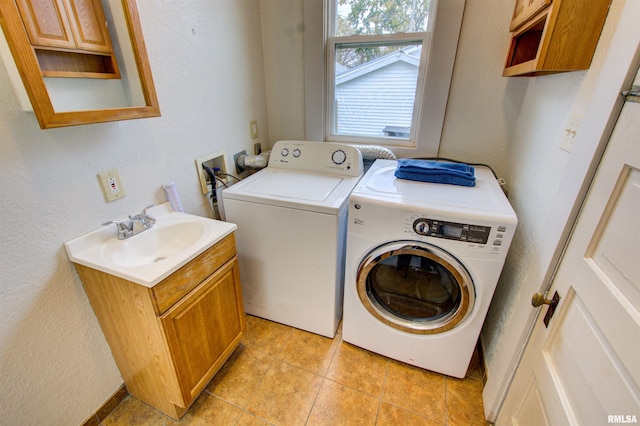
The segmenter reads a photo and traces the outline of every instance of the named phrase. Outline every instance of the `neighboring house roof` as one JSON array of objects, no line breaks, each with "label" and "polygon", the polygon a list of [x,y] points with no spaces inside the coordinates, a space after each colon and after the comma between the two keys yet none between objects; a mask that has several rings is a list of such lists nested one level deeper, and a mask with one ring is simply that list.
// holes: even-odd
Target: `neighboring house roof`
[{"label": "neighboring house roof", "polygon": [[336,86],[344,83],[390,65],[399,61],[405,62],[418,67],[419,65],[421,46],[413,46],[401,49],[362,64],[353,68],[348,68],[336,63]]}]

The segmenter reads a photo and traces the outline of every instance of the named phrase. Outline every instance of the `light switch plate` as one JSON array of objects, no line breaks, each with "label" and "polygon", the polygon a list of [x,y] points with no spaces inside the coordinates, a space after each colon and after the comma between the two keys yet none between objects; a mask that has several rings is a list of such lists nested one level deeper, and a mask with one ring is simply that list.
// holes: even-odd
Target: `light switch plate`
[{"label": "light switch plate", "polygon": [[250,123],[250,128],[251,138],[253,139],[257,139],[259,135],[258,132],[258,127],[257,120],[251,120]]},{"label": "light switch plate", "polygon": [[106,201],[109,202],[113,201],[117,199],[124,198],[125,195],[121,180],[118,171],[114,169],[110,171],[99,173],[98,176],[103,192]]},{"label": "light switch plate", "polygon": [[564,130],[562,139],[560,143],[560,148],[568,152],[572,152],[573,147],[579,127],[583,118],[583,114],[572,113],[569,118],[567,122]]}]

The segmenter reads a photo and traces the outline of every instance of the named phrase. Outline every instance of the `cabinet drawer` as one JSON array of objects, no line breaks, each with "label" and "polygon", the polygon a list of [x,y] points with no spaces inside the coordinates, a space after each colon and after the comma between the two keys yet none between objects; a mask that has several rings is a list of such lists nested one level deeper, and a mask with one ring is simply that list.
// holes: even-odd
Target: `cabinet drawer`
[{"label": "cabinet drawer", "polygon": [[209,276],[233,257],[236,253],[235,238],[233,233],[232,233],[211,247],[187,264],[153,287],[152,291],[154,307],[157,314],[161,315]]}]

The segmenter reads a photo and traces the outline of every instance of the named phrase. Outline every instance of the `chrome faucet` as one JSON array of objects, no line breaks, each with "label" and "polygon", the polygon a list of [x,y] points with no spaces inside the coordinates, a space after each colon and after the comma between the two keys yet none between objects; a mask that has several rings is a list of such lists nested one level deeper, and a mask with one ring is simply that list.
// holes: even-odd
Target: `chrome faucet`
[{"label": "chrome faucet", "polygon": [[152,205],[145,208],[142,212],[132,216],[128,215],[128,220],[122,221],[113,220],[101,224],[104,226],[111,224],[116,224],[117,228],[117,238],[120,240],[126,239],[138,234],[150,228],[155,224],[156,220],[145,212]]}]

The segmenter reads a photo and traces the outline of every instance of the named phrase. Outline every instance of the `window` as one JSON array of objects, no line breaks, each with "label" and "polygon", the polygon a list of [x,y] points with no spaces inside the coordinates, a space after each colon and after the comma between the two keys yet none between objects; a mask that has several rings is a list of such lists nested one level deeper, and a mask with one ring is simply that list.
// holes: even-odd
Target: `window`
[{"label": "window", "polygon": [[413,118],[418,116],[422,98],[425,71],[429,48],[429,28],[431,0],[333,0],[328,43],[328,87],[327,136],[329,140],[339,139],[360,142],[375,142],[393,145],[406,145],[415,140],[416,122]]},{"label": "window", "polygon": [[[437,155],[465,0],[324,0],[325,33],[324,78],[319,73],[307,36],[314,36],[306,30],[318,1],[305,0],[305,65],[307,124],[307,137],[318,138],[319,120],[313,115],[319,112],[317,105],[325,105],[321,108],[324,118],[320,132],[324,140],[412,148],[416,148],[424,155]],[[325,88],[318,90],[317,77],[326,82]]]}]

